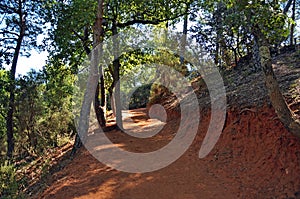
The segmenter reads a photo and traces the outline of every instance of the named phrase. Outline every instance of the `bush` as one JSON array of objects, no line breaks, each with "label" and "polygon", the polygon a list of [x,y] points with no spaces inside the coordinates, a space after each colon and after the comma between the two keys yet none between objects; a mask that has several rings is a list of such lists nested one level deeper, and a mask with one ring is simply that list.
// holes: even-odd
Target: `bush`
[{"label": "bush", "polygon": [[18,185],[16,179],[16,171],[13,165],[9,164],[8,160],[7,162],[6,160],[4,163],[0,165],[0,198],[15,198],[17,197],[18,189]]},{"label": "bush", "polygon": [[134,93],[133,92],[129,102],[129,109],[145,108],[146,107],[150,97],[150,92],[152,84],[145,84],[147,85],[142,85],[142,86],[137,88]]}]

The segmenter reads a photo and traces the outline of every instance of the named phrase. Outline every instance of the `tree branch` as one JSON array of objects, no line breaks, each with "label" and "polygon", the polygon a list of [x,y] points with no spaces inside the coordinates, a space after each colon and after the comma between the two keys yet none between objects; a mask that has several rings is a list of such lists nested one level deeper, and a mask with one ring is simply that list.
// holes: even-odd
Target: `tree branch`
[{"label": "tree branch", "polygon": [[75,35],[76,36],[83,42],[84,40],[82,36],[74,30],[72,28],[72,31]]},{"label": "tree branch", "polygon": [[20,11],[12,7],[2,4],[0,4],[0,8],[2,11],[3,9],[5,13],[10,14],[17,13],[18,15],[19,12]]},{"label": "tree branch", "polygon": [[288,11],[291,5],[294,0],[290,0],[286,3],[288,4],[284,7],[283,14],[286,14]]},{"label": "tree branch", "polygon": [[9,40],[17,40],[17,38],[9,37],[5,38],[1,38],[0,41]]},{"label": "tree branch", "polygon": [[1,34],[11,34],[16,36],[19,37],[20,35],[14,32],[9,31],[5,30],[1,32],[0,33]]},{"label": "tree branch", "polygon": [[171,20],[173,20],[183,16],[187,14],[186,13],[182,13],[184,14],[177,15],[173,17],[159,20],[150,20],[138,19],[134,19],[130,21],[128,21],[124,23],[117,23],[117,27],[123,28],[131,25],[138,24],[148,24],[157,25],[157,24]]},{"label": "tree branch", "polygon": [[91,51],[92,50],[88,47],[87,43],[88,41],[88,37],[86,35],[83,37],[78,33],[74,30],[71,31],[76,35],[74,36],[76,36],[81,40],[82,44],[87,55],[89,55]]}]

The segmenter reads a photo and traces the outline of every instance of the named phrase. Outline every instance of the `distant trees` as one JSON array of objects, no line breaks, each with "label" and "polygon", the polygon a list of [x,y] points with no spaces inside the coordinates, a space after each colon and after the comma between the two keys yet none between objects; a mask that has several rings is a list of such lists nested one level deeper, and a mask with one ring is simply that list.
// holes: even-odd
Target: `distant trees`
[{"label": "distant trees", "polygon": [[[8,71],[4,70],[0,70],[0,142],[5,143],[6,143],[6,120],[7,111],[9,95],[8,89],[9,83],[9,75]],[[7,151],[7,148],[5,144],[1,144],[0,149],[0,151],[5,152]]]},{"label": "distant trees", "polygon": [[32,48],[37,47],[37,35],[41,33],[44,22],[41,18],[43,7],[43,1],[23,0],[3,0],[0,4],[1,27],[0,30],[1,37],[0,42],[1,46],[0,51],[0,63],[6,62],[7,65],[11,65],[9,76],[9,89],[9,100],[6,118],[7,144],[7,156],[11,158],[14,150],[14,126],[15,98],[15,76],[19,55],[25,53],[25,55],[29,56],[28,51]]},{"label": "distant trees", "polygon": [[242,2],[238,3],[230,3],[222,1],[211,1],[201,1],[200,7],[202,13],[199,17],[198,22],[195,26],[192,27],[193,36],[198,42],[203,44],[204,48],[212,54],[216,65],[229,68],[233,65],[237,65],[238,60],[242,57],[248,54],[252,53],[253,41],[249,28],[250,28],[245,19],[245,14],[243,11],[239,12],[237,10],[238,5],[242,4]]},{"label": "distant trees", "polygon": [[[8,158],[12,158],[14,150],[18,156],[29,155],[33,155],[41,153],[50,146],[53,147],[61,144],[65,136],[73,129],[72,125],[71,102],[73,80],[70,72],[68,68],[63,69],[62,63],[58,64],[56,68],[51,65],[46,66],[44,70],[39,72],[33,71],[24,76],[16,77],[16,71],[19,55],[30,56],[29,51],[34,48],[38,50],[44,47],[37,43],[37,36],[44,33],[45,35],[48,8],[53,1],[33,0],[5,0],[0,2],[0,14],[1,18],[0,35],[0,60],[1,64],[0,77],[1,91],[0,98],[1,103],[0,110],[1,115],[0,136],[2,142],[4,138],[4,134],[6,134],[6,145],[1,145],[1,154],[5,151]],[[8,71],[4,69],[4,64],[11,67]],[[6,146],[6,151],[3,147]]]},{"label": "distant trees", "polygon": [[296,21],[300,19],[300,1],[298,0],[289,0],[284,8],[283,12],[284,14],[288,14],[290,10],[291,14],[291,17],[290,15],[291,21],[289,23],[290,28],[289,43],[291,46],[294,45],[295,39],[297,39],[293,36],[295,36],[295,33]]},{"label": "distant trees", "polygon": [[[48,65],[41,71],[31,71],[26,75],[20,76],[15,79],[15,90],[14,115],[13,119],[14,125],[14,150],[16,153],[17,157],[34,156],[42,153],[49,148],[60,146],[68,141],[75,132],[74,119],[72,111],[72,102],[74,77],[75,77],[70,69],[62,65],[59,68]],[[0,100],[1,104],[0,109],[0,118],[1,124],[5,124],[5,119],[9,96],[8,88],[8,73],[4,70],[0,70]],[[3,143],[6,130],[6,126],[0,124],[0,139]],[[6,145],[1,145],[0,152],[8,151],[3,148]]]},{"label": "distant trees", "polygon": [[37,72],[33,71],[24,76],[18,78],[16,84],[17,85],[16,92],[16,135],[18,141],[16,149],[18,153],[16,154],[39,154],[43,153],[45,149],[60,146],[69,140],[71,134],[75,127],[73,127],[72,100],[74,77],[69,69],[63,65],[59,68],[54,68],[51,66],[46,66],[44,70]]},{"label": "distant trees", "polygon": [[[287,26],[287,20],[286,13],[291,5],[295,9],[295,0],[289,0],[285,8],[281,9],[282,1],[241,1],[217,2],[205,0],[201,7],[206,11],[203,19],[207,27],[200,21],[198,26],[193,29],[199,42],[211,44],[206,48],[214,53],[215,62],[217,65],[220,56],[225,60],[227,66],[231,63],[227,61],[227,53],[229,49],[232,53],[236,64],[237,62],[237,57],[241,57],[244,54],[249,54],[249,45],[251,48],[255,71],[262,69],[265,75],[265,81],[272,104],[278,116],[288,130],[295,135],[300,137],[300,123],[289,108],[284,99],[281,92],[272,68],[270,49],[271,45],[278,45],[286,39],[289,34]],[[293,27],[290,32],[291,38],[293,34]],[[294,10],[291,18],[295,19]],[[232,54],[229,58],[231,61]]]}]

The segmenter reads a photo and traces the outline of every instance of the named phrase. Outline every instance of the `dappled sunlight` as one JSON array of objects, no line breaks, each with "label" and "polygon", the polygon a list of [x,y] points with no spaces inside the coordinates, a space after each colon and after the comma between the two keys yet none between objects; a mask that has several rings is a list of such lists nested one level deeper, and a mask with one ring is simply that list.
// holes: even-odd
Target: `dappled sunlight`
[{"label": "dappled sunlight", "polygon": [[99,151],[111,148],[116,147],[122,147],[125,145],[121,144],[108,144],[110,145],[105,145],[97,146],[93,149],[96,151]]},{"label": "dappled sunlight", "polygon": [[99,193],[105,194],[107,198],[109,198],[113,196],[115,188],[117,188],[118,184],[118,183],[117,179],[108,179],[108,180],[104,182],[101,186],[97,188],[98,189],[94,191],[96,192],[90,192],[84,196],[76,197],[74,197],[80,199],[101,198],[101,196],[99,196]]},{"label": "dappled sunlight", "polygon": [[122,115],[123,117],[123,126],[125,133],[135,137],[146,138],[151,137],[159,133],[163,128],[166,123],[161,121],[157,119],[151,119],[149,118],[142,112],[139,113],[128,110],[129,111],[123,111]]}]

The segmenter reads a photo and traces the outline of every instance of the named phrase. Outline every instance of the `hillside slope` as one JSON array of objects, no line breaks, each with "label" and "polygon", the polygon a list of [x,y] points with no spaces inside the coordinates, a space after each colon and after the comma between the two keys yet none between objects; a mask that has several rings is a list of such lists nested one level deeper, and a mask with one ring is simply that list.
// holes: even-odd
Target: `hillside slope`
[{"label": "hillside slope", "polygon": [[[252,73],[245,66],[238,70],[229,72],[224,75],[228,102],[226,123],[218,143],[205,159],[198,159],[198,153],[210,120],[209,95],[205,86],[201,80],[192,83],[198,96],[201,109],[201,119],[197,135],[192,145],[177,161],[165,168],[158,171],[142,174],[131,174],[118,171],[110,168],[97,161],[86,149],[82,148],[76,156],[74,160],[69,163],[60,171],[52,175],[46,182],[45,190],[34,194],[30,197],[41,198],[117,198],[121,199],[144,198],[185,198],[189,199],[208,198],[245,198],[249,199],[264,198],[300,198],[300,140],[289,133],[280,122],[270,104],[266,90],[264,86],[262,73]],[[116,130],[105,134],[115,143],[120,144],[127,150],[142,153],[157,150],[171,141],[180,123],[178,105],[172,99],[162,102],[167,109],[169,119],[160,133],[151,138],[143,139],[134,138]],[[289,104],[294,111],[299,114],[300,106],[300,58],[299,53],[278,55],[274,60],[274,68],[283,92]],[[145,109],[131,110],[130,116],[139,127],[135,129],[140,132],[141,126],[152,124],[158,121],[148,119]],[[186,129],[190,129],[187,124]]]}]

